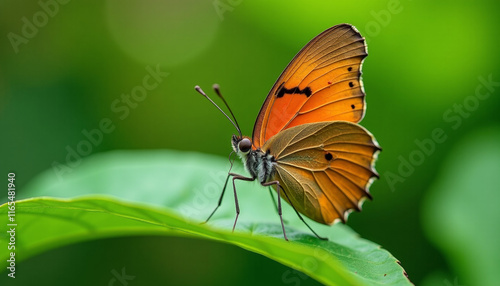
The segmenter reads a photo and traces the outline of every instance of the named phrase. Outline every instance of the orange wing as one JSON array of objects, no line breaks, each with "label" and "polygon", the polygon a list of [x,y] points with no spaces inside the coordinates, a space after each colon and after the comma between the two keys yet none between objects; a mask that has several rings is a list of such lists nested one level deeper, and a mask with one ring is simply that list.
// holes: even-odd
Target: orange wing
[{"label": "orange wing", "polygon": [[320,223],[331,224],[338,220],[345,222],[351,210],[361,211],[361,205],[365,198],[371,198],[368,190],[373,178],[379,177],[373,166],[380,148],[371,134],[365,129],[357,124],[344,121],[333,121],[331,122],[309,123],[287,129],[273,137],[263,145],[262,150],[271,154],[276,158],[276,171],[272,180],[278,180],[288,195],[290,202],[282,192],[280,197],[291,203],[299,212]]},{"label": "orange wing", "polygon": [[363,118],[365,109],[364,92],[361,80],[361,67],[363,60],[367,55],[366,45],[364,39],[354,27],[348,24],[339,24],[323,32],[310,41],[292,60],[277,80],[267,97],[260,111],[255,124],[253,134],[253,142],[254,148],[260,148],[270,138],[282,130],[306,123],[339,120],[343,120],[356,123]]}]

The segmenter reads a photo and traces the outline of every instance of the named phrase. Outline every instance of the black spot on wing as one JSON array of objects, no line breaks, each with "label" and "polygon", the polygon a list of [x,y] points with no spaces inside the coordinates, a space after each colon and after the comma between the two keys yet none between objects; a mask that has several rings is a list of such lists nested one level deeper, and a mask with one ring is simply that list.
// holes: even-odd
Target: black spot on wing
[{"label": "black spot on wing", "polygon": [[333,155],[330,153],[326,153],[325,155],[325,159],[329,161],[331,161],[333,159]]},{"label": "black spot on wing", "polygon": [[312,92],[310,88],[311,87],[306,87],[303,89],[298,88],[300,87],[295,87],[288,89],[284,87],[284,83],[285,82],[281,83],[278,89],[276,90],[275,95],[279,98],[283,97],[286,94],[303,94],[307,97],[311,96]]}]

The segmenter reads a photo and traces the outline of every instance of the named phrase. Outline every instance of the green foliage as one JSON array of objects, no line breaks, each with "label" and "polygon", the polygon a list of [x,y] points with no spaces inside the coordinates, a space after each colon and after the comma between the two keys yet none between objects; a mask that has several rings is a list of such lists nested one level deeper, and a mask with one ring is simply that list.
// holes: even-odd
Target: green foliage
[{"label": "green foliage", "polygon": [[[234,217],[234,205],[229,191],[221,209],[207,225],[199,224],[215,206],[228,163],[226,160],[195,153],[184,153],[167,151],[143,152],[113,152],[88,158],[77,170],[59,179],[51,170],[37,178],[23,193],[23,197],[33,197],[16,202],[16,219],[20,225],[16,232],[18,261],[22,261],[41,252],[76,242],[107,237],[142,235],[186,236],[225,242],[265,256],[303,272],[323,283],[331,285],[400,285],[410,284],[403,270],[394,257],[374,243],[363,239],[346,226],[336,225],[332,227],[313,225],[321,234],[329,237],[330,241],[320,241],[304,229],[291,208],[285,208],[284,213],[287,224],[287,233],[291,241],[287,242],[283,239],[278,217],[266,189],[250,183],[237,185],[242,214],[236,231],[232,234],[230,230]],[[6,248],[0,248],[0,267],[4,269],[8,253]],[[6,216],[7,208],[5,204],[0,207],[0,216]],[[0,238],[3,245],[8,238],[3,231]],[[92,197],[80,197],[88,194],[99,194]],[[49,195],[60,198],[39,197]]]},{"label": "green foliage", "polygon": [[460,273],[459,277],[455,279],[462,285],[496,285],[500,279],[500,259],[500,244],[498,240],[500,233],[500,209],[498,205],[500,198],[499,188],[500,184],[500,130],[490,128],[472,133],[456,146],[443,166],[439,178],[431,189],[425,201],[423,212],[423,222],[428,236],[443,252],[456,273]]}]

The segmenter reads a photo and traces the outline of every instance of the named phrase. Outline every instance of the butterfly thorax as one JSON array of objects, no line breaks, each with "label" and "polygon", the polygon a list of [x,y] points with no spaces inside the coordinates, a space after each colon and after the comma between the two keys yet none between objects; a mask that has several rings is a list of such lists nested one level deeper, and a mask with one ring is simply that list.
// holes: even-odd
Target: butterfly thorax
[{"label": "butterfly thorax", "polygon": [[246,137],[238,137],[233,135],[232,140],[232,147],[234,151],[241,159],[246,169],[250,174],[253,179],[258,179],[259,183],[264,183],[268,181],[274,174],[276,161],[274,157],[269,152],[265,152],[259,148],[257,149],[251,149],[251,140]]}]

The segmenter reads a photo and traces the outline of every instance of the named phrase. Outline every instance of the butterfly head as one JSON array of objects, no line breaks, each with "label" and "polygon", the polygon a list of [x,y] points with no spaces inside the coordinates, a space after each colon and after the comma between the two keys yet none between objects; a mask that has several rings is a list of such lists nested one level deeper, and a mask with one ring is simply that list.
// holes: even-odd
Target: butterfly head
[{"label": "butterfly head", "polygon": [[232,137],[232,147],[235,153],[239,155],[240,156],[245,155],[249,153],[252,147],[252,143],[250,138],[246,137],[242,137],[234,135]]}]

